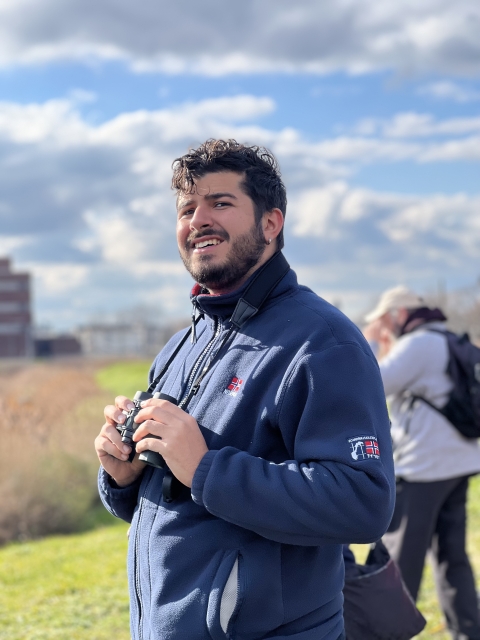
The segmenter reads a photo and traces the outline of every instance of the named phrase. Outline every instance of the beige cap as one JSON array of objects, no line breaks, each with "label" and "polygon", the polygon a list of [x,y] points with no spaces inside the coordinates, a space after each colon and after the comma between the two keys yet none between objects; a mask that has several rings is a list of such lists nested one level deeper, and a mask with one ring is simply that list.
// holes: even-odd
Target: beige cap
[{"label": "beige cap", "polygon": [[402,308],[413,309],[421,307],[425,304],[423,300],[419,295],[402,285],[386,290],[381,296],[377,305],[370,313],[365,316],[365,322],[371,322],[379,318],[391,310]]}]

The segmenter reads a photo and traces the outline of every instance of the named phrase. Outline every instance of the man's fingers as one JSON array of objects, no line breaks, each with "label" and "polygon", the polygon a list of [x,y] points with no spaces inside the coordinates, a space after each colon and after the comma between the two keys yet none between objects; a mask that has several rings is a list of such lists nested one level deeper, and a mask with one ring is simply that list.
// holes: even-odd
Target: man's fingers
[{"label": "man's fingers", "polygon": [[136,447],[137,453],[147,450],[154,451],[164,455],[166,447],[166,444],[162,441],[160,437],[145,437],[137,443]]},{"label": "man's fingers", "polygon": [[115,405],[107,405],[104,410],[104,414],[107,421],[112,424],[122,424],[125,420],[125,415],[124,411],[130,411],[134,406],[133,402],[128,398],[124,396],[117,396],[115,399]]},{"label": "man's fingers", "polygon": [[104,415],[106,420],[109,424],[114,425],[119,423],[123,423],[125,419],[125,414],[114,405],[109,405],[104,408]]},{"label": "man's fingers", "polygon": [[113,424],[123,423],[125,419],[125,415],[124,411],[129,412],[134,406],[133,402],[124,396],[117,396],[115,399],[115,405],[107,405],[104,409],[104,414],[107,421]]},{"label": "man's fingers", "polygon": [[97,439],[102,439],[101,442],[105,444],[108,453],[117,457],[125,455],[128,457],[131,450],[130,446],[122,442],[120,434],[115,427],[107,422],[103,427]]},{"label": "man's fingers", "polygon": [[120,410],[124,410],[129,411],[134,408],[134,404],[133,401],[128,398],[124,396],[117,396],[115,399],[115,404]]},{"label": "man's fingers", "polygon": [[133,439],[136,443],[150,434],[154,435],[158,438],[161,438],[164,431],[165,425],[161,423],[157,420],[146,420],[141,423],[135,431]]},{"label": "man's fingers", "polygon": [[161,400],[153,399],[145,402],[153,404],[144,405],[135,418],[135,423],[141,423],[147,420],[154,420],[161,423],[172,425],[179,420],[184,420],[186,415],[183,410],[167,401]]},{"label": "man's fingers", "polygon": [[119,447],[106,437],[99,434],[95,441],[95,446],[99,458],[105,457],[107,455],[111,456],[119,460],[126,461],[128,458],[128,453],[120,450]]},{"label": "man's fingers", "polygon": [[141,402],[142,409],[150,409],[152,410],[158,407],[159,408],[173,415],[179,412],[185,413],[178,406],[166,400],[159,399],[155,398],[151,398]]}]

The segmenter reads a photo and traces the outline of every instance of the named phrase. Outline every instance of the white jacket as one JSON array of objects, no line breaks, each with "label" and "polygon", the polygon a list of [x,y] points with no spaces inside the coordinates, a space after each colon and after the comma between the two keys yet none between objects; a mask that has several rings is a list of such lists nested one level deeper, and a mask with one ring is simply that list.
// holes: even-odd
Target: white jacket
[{"label": "white jacket", "polygon": [[445,372],[448,362],[448,348],[446,337],[427,328],[445,329],[444,323],[431,322],[399,338],[390,352],[379,364],[391,415],[396,476],[411,481],[436,481],[480,472],[480,450],[477,440],[464,438],[442,415],[421,401],[415,403],[412,410],[408,410],[408,400],[404,399],[408,391],[424,397],[441,408],[446,402],[453,383]]}]

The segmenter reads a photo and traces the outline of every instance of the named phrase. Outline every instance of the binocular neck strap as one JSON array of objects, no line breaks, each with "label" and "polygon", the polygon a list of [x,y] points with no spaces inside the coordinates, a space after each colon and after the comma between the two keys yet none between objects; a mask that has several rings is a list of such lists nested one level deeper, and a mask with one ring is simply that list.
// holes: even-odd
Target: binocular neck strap
[{"label": "binocular neck strap", "polygon": [[[250,318],[257,314],[273,290],[280,282],[289,270],[290,266],[281,252],[276,252],[267,262],[255,272],[251,281],[243,295],[238,301],[230,320],[231,326],[214,355],[193,384],[187,402],[183,405],[184,409],[190,398],[197,392],[201,382],[224,346],[228,341],[234,331],[240,330]],[[191,329],[189,328],[161,371],[149,386],[148,390],[149,394],[154,390],[168,369],[191,334]],[[195,326],[203,316],[199,315],[194,321]]]}]

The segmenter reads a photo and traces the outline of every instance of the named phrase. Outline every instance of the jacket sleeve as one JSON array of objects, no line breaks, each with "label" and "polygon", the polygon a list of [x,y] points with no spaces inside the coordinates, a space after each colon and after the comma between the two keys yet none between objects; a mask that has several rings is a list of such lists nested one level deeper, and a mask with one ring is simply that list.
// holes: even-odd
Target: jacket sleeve
[{"label": "jacket sleeve", "polygon": [[110,477],[102,467],[100,467],[98,478],[98,488],[100,497],[106,509],[113,515],[130,523],[132,520],[135,508],[137,504],[139,490],[142,479],[142,475],[131,484],[126,487],[122,487],[114,486]]},{"label": "jacket sleeve", "polygon": [[[364,543],[379,540],[390,522],[394,503],[395,485],[388,417],[382,383],[377,364],[372,355],[356,343],[348,343],[303,356],[292,368],[277,399],[277,424],[292,459],[276,464],[231,447],[207,452],[197,470],[193,480],[192,497],[212,514],[277,542],[299,545],[318,545],[326,542],[345,543]],[[377,437],[381,457],[353,458],[350,439],[370,436]]]}]

